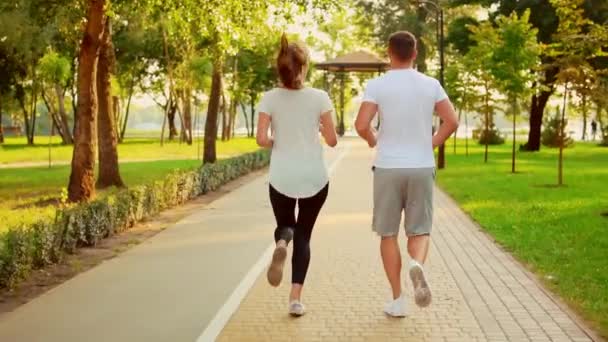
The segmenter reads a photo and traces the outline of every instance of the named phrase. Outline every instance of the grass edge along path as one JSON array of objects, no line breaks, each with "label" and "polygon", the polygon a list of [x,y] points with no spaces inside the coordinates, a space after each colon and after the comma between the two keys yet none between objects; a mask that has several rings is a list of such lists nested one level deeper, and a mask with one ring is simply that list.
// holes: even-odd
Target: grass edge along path
[{"label": "grass edge along path", "polygon": [[42,220],[27,226],[12,227],[0,235],[0,287],[12,287],[28,275],[32,269],[38,269],[61,260],[62,256],[82,246],[95,246],[99,240],[130,228],[135,224],[164,210],[181,204],[200,195],[216,190],[224,184],[250,172],[264,167],[269,164],[270,154],[267,149],[258,151],[204,165],[197,169],[173,172],[163,179],[147,184],[119,190],[107,196],[85,203],[58,209],[55,220]]},{"label": "grass edge along path", "polygon": [[565,151],[565,187],[555,187],[557,169],[557,150],[545,148],[535,153],[518,153],[518,174],[510,174],[510,144],[490,147],[489,164],[483,164],[483,147],[473,143],[470,147],[470,155],[466,157],[462,140],[457,147],[457,154],[453,155],[451,141],[446,149],[447,167],[438,173],[438,185],[457,202],[466,213],[518,260],[529,268],[552,291],[557,294],[595,328],[604,338],[608,337],[608,220],[601,213],[608,210],[608,149],[593,144],[579,143]]}]

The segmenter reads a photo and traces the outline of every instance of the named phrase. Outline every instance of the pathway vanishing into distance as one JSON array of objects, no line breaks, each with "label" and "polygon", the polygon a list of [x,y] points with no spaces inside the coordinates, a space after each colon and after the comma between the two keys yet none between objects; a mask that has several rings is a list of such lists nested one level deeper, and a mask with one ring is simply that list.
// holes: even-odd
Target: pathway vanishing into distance
[{"label": "pathway vanishing into distance", "polygon": [[[328,153],[328,163],[332,165],[330,195],[313,234],[311,266],[304,293],[308,314],[296,320],[286,315],[290,268],[286,270],[286,281],[277,289],[266,284],[265,267],[270,257],[274,222],[268,201],[266,177],[261,177],[224,196],[126,253],[80,275],[12,312],[0,317],[0,341],[31,342],[160,341],[392,341],[594,341],[582,324],[540,286],[533,276],[497,246],[441,190],[436,190],[436,205],[432,247],[427,268],[434,296],[432,305],[426,309],[417,309],[410,298],[410,316],[403,319],[391,319],[384,316],[382,308],[390,293],[381,264],[378,239],[371,231],[371,153],[364,144],[352,139],[343,139],[339,148]],[[405,289],[411,294],[409,281],[405,281]]]}]

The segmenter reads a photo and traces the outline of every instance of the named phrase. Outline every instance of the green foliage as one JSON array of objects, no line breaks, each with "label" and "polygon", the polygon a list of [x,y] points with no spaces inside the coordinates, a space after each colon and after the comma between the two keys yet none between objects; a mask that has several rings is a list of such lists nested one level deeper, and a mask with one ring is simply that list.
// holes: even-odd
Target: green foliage
[{"label": "green foliage", "polygon": [[492,124],[489,129],[490,130],[485,130],[485,127],[478,128],[474,134],[478,140],[479,144],[484,145],[486,144],[491,145],[500,145],[504,144],[505,140],[504,138],[494,124]]},{"label": "green foliage", "polygon": [[529,12],[527,11],[519,18],[517,14],[513,14],[507,17],[502,16],[498,17],[496,21],[498,25],[497,32],[497,40],[492,53],[490,66],[493,75],[497,81],[498,86],[508,97],[510,102],[516,102],[518,97],[527,95],[533,91],[531,84],[535,81],[534,75],[531,71],[539,67],[539,59],[540,49],[536,41],[537,30],[533,28],[529,22]]},{"label": "green foliage", "polygon": [[568,135],[566,131],[568,121],[566,118],[564,121],[564,126],[562,131],[560,135],[561,121],[561,114],[559,106],[558,106],[554,115],[550,117],[545,119],[542,134],[541,141],[544,146],[556,148],[561,146],[566,147],[573,145],[574,141]]},{"label": "green foliage", "polygon": [[40,60],[38,66],[39,72],[44,80],[53,84],[57,84],[63,87],[71,76],[71,66],[70,61],[66,58],[53,51],[48,51]]},{"label": "green foliage", "polygon": [[40,221],[28,226],[13,227],[0,235],[0,287],[11,287],[28,275],[29,271],[60,260],[63,253],[72,253],[80,246],[94,246],[102,239],[129,228],[141,220],[152,216],[163,210],[179,205],[197,196],[216,190],[224,184],[254,170],[264,167],[268,164],[270,156],[266,149],[206,165],[195,171],[174,171],[163,180],[119,191],[110,196],[64,209],[58,209],[55,221]]},{"label": "green foliage", "polygon": [[459,54],[464,55],[468,52],[471,47],[475,43],[471,36],[473,34],[471,27],[476,27],[479,23],[475,18],[468,16],[461,16],[451,21],[448,26],[448,33],[446,39],[446,43],[452,46]]}]

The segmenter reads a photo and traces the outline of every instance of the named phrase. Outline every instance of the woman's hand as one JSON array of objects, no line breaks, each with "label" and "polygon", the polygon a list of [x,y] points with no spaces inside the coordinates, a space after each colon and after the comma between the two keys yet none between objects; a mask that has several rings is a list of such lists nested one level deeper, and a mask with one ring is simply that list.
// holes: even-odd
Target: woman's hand
[{"label": "woman's hand", "polygon": [[335,147],[337,144],[337,136],[336,132],[331,113],[331,111],[329,111],[321,114],[320,121],[319,129],[326,143],[331,147]]},{"label": "woman's hand", "polygon": [[256,140],[257,144],[261,147],[272,149],[274,142],[272,135],[270,137],[268,132],[271,124],[271,116],[266,113],[260,112],[258,119],[258,125],[257,129]]}]

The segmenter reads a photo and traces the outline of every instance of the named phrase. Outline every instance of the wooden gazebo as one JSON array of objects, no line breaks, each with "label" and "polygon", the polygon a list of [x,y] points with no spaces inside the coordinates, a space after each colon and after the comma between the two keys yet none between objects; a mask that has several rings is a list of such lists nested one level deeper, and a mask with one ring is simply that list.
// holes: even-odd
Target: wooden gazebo
[{"label": "wooden gazebo", "polygon": [[371,52],[363,51],[355,51],[315,65],[316,69],[323,70],[327,72],[332,72],[338,74],[341,82],[340,94],[338,134],[343,135],[345,131],[344,118],[344,98],[345,74],[349,72],[375,72],[380,73],[386,71],[389,65],[387,62]]}]

